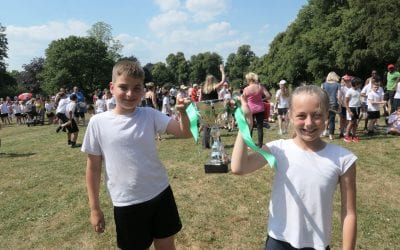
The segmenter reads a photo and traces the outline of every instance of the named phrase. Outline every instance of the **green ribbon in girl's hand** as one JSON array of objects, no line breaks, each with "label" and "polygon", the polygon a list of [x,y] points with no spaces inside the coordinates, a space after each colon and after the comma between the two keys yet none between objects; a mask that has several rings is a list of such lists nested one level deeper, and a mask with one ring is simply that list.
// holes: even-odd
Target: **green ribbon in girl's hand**
[{"label": "green ribbon in girl's hand", "polygon": [[190,129],[194,139],[196,143],[198,142],[199,132],[198,125],[198,121],[199,113],[196,107],[193,102],[191,103],[190,103],[186,109],[186,112],[188,116],[190,123]]},{"label": "green ribbon in girl's hand", "polygon": [[276,169],[277,165],[276,159],[273,155],[266,152],[255,145],[250,134],[250,130],[247,122],[245,118],[242,110],[240,106],[238,104],[234,114],[237,122],[240,133],[241,133],[244,140],[248,147],[249,147],[253,150],[259,153],[266,159],[269,164],[271,168]]}]

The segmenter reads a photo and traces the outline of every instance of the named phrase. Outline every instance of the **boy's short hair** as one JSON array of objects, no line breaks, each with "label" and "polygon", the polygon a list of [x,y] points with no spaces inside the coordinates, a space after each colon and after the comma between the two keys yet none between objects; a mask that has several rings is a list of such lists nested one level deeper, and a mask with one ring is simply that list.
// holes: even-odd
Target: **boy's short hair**
[{"label": "boy's short hair", "polygon": [[77,100],[77,95],[76,94],[72,94],[71,96],[70,94],[70,100]]},{"label": "boy's short hair", "polygon": [[135,61],[126,59],[122,59],[115,64],[112,71],[112,82],[115,82],[117,77],[121,76],[122,75],[128,76],[137,79],[142,79],[144,82],[145,74],[143,69],[141,66],[139,61]]},{"label": "boy's short hair", "polygon": [[352,88],[353,87],[357,87],[355,86],[360,85],[362,84],[362,80],[358,77],[353,77],[351,81]]}]

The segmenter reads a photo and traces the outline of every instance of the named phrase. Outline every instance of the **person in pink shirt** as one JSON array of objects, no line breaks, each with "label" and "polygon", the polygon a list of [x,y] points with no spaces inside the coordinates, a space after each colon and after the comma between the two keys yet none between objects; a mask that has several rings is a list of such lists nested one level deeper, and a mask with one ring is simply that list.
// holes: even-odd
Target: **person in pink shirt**
[{"label": "person in pink shirt", "polygon": [[[258,135],[258,146],[262,148],[263,142],[263,122],[265,114],[264,112],[265,106],[263,100],[265,99],[269,99],[270,95],[268,91],[259,83],[258,79],[258,75],[252,72],[245,75],[248,86],[245,87],[243,91],[243,96],[247,101],[249,108],[256,123]],[[252,136],[254,124],[250,131]]]}]

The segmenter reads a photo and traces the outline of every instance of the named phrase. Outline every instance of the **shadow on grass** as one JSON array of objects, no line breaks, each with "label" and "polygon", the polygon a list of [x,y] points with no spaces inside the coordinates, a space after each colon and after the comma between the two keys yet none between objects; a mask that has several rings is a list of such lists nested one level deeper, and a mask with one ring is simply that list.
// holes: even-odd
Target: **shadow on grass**
[{"label": "shadow on grass", "polygon": [[37,153],[4,153],[0,152],[0,158],[12,158],[25,157],[34,155]]}]

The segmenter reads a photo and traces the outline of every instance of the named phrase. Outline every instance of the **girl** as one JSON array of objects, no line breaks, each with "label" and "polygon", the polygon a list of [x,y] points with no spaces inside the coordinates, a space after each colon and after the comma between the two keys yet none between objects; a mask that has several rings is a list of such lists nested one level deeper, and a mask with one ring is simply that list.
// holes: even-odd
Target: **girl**
[{"label": "girl", "polygon": [[[274,155],[277,160],[277,165],[269,209],[268,230],[268,238],[266,242],[266,249],[299,249],[303,248],[322,249],[330,249],[333,198],[337,183],[340,184],[341,197],[342,245],[343,249],[354,249],[356,240],[356,156],[351,152],[335,144],[328,144],[319,137],[324,129],[329,110],[329,98],[325,91],[315,85],[308,85],[297,88],[292,94],[289,100],[289,117],[295,133],[292,139],[282,139],[270,142],[263,146],[262,149]],[[254,153],[248,154],[247,147],[239,131],[233,150],[231,166],[232,172],[240,175],[250,173],[262,167],[267,163],[261,155]],[[243,112],[248,117],[250,112],[245,99],[241,98]],[[251,123],[252,119],[247,118]]]},{"label": "girl", "polygon": [[285,134],[287,133],[288,125],[288,116],[287,118],[288,105],[289,95],[290,97],[288,85],[286,80],[281,80],[279,83],[280,88],[276,93],[276,109],[275,109],[278,113],[278,117],[279,133],[280,135]]}]

